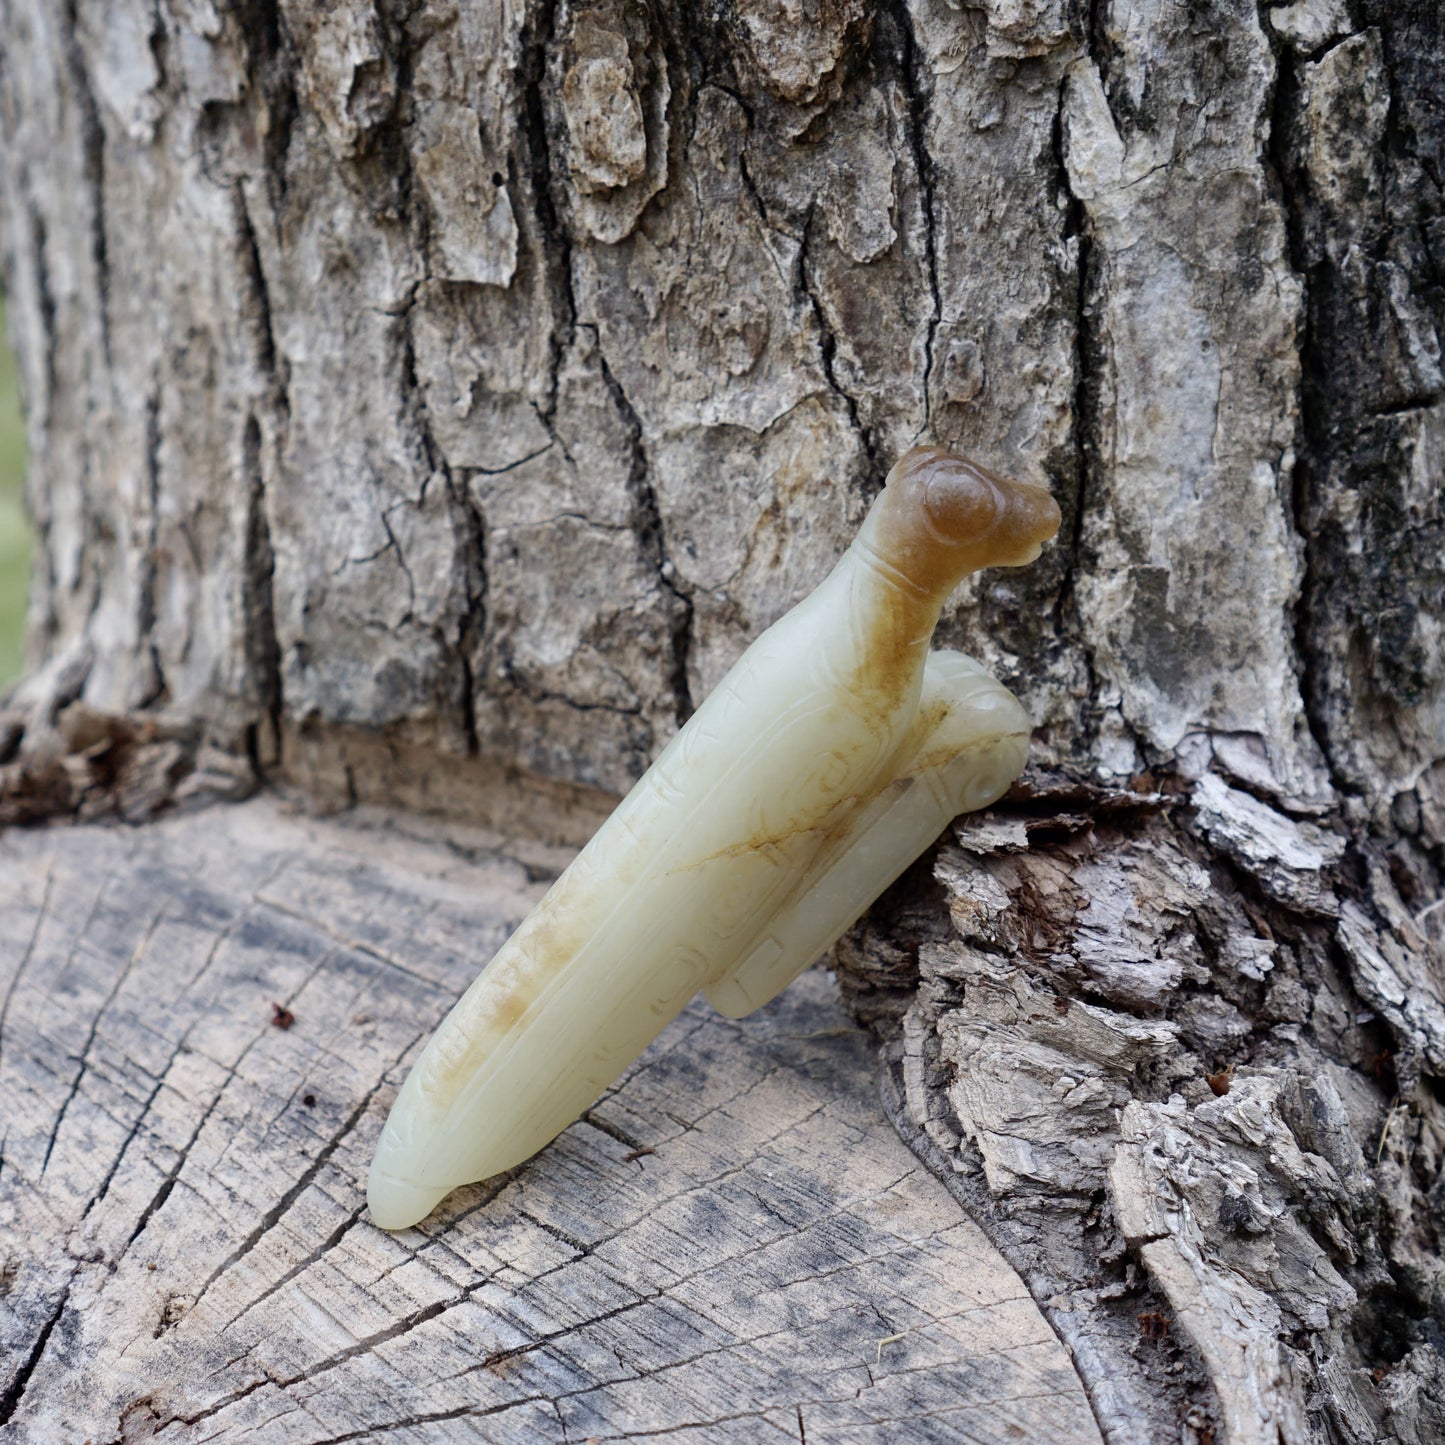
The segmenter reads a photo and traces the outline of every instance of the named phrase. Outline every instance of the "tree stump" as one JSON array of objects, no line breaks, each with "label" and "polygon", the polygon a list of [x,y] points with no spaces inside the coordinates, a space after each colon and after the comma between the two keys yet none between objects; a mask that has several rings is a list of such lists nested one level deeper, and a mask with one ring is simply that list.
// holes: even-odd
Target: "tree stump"
[{"label": "tree stump", "polygon": [[1100,1441],[1073,1363],[1016,1274],[897,1136],[877,1100],[872,1052],[818,971],[757,1017],[733,1024],[696,1002],[580,1123],[514,1173],[456,1193],[421,1227],[392,1235],[372,1227],[363,1208],[365,1169],[392,1097],[421,1044],[487,956],[535,901],[566,855],[484,834],[377,817],[368,823],[310,819],[264,799],[131,829],[93,826],[7,833],[0,841],[0,1095],[6,1100],[0,1203],[2,1419],[17,1442],[464,1439],[527,1442],[666,1436],[680,1441]]}]

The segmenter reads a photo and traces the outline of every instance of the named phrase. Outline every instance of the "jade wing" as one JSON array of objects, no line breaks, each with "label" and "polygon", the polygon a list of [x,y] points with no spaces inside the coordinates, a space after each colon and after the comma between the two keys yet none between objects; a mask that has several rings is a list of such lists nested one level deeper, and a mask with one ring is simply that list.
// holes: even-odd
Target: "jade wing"
[{"label": "jade wing", "polygon": [[849,550],[817,590],[755,641],[451,1010],[405,1081],[384,1128],[370,1175],[367,1201],[376,1224],[394,1230],[419,1222],[450,1190],[510,1169],[543,1147],[586,1110],[700,989],[730,1016],[739,1017],[766,1002],[818,957],[932,841],[954,814],[994,802],[1024,765],[1029,723],[1018,703],[982,667],[959,654],[927,651],[943,604],[960,579],[984,566],[1026,564],[1058,527],[1059,509],[1044,490],[1009,481],[937,448],[917,448],[898,462]]}]

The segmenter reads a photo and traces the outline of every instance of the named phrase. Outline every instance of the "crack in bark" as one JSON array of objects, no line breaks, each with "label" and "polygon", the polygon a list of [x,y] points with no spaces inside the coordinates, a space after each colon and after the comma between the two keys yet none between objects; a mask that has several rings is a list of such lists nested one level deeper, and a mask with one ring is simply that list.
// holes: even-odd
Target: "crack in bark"
[{"label": "crack in bark", "polygon": [[1316,332],[1312,288],[1314,281],[1303,236],[1302,200],[1295,183],[1291,133],[1299,102],[1301,62],[1273,30],[1261,4],[1258,22],[1274,57],[1275,72],[1264,113],[1269,135],[1260,148],[1261,165],[1280,208],[1285,230],[1290,266],[1301,287],[1301,316],[1299,346],[1300,383],[1297,395],[1300,446],[1291,480],[1290,525],[1302,563],[1300,583],[1293,607],[1292,637],[1298,661],[1298,691],[1303,717],[1329,772],[1336,793],[1348,792],[1331,752],[1324,703],[1318,687],[1328,668],[1311,634],[1315,611],[1314,602],[1324,584],[1314,536],[1308,522],[1313,474],[1328,454],[1328,434],[1333,422],[1319,403],[1325,366]]},{"label": "crack in bark", "polygon": [[[539,5],[524,44],[523,88],[523,130],[531,163],[539,235],[551,291],[565,326],[554,325],[549,339],[548,399],[537,413],[553,442],[566,451],[555,429],[562,363],[580,328],[572,271],[571,241],[554,199],[555,177],[543,94],[548,50],[554,39],[557,12],[555,0]],[[681,586],[666,552],[664,530],[650,469],[644,430],[639,415],[607,361],[600,326],[591,327],[601,376],[628,434],[630,449],[628,487],[633,503],[632,527],[641,553],[655,571],[662,592],[670,599],[668,633],[671,661],[668,676],[676,725],[680,728],[695,711],[688,674],[694,612],[692,599]]]},{"label": "crack in bark", "polygon": [[820,367],[827,386],[844,405],[852,429],[861,441],[868,464],[867,481],[874,491],[880,490],[887,468],[882,465],[871,430],[862,423],[856,398],[838,381],[834,364],[837,347],[837,339],[820,296],[814,288],[809,272],[809,261],[816,204],[810,206],[803,224],[797,259],[796,291],[808,304],[819,333],[819,351]]},{"label": "crack in bark", "polygon": [[274,208],[279,215],[287,200],[286,166],[293,128],[300,112],[289,41],[284,22],[280,0],[233,0],[232,6],[247,49],[248,94],[263,97],[266,124],[262,132],[265,161],[264,178]]},{"label": "crack in bark", "polygon": [[280,380],[270,295],[260,255],[258,239],[252,221],[243,183],[234,187],[233,211],[240,244],[243,275],[250,290],[255,313],[256,344],[260,369],[276,388],[276,401],[285,412],[290,413],[285,389]]},{"label": "crack in bark", "polygon": [[106,226],[105,191],[106,176],[105,135],[98,104],[90,79],[80,38],[77,0],[65,0],[62,16],[66,63],[78,106],[86,183],[90,191],[90,253],[96,276],[99,338],[104,369],[108,373],[112,368],[109,310],[110,275]]},{"label": "crack in bark", "polygon": [[[247,413],[241,440],[241,479],[248,493],[242,561],[242,596],[243,652],[264,718],[270,725],[267,754],[280,764],[285,706],[282,658],[274,607],[275,556],[271,541],[260,425],[254,413]],[[256,345],[261,372],[269,379],[272,404],[279,427],[284,431],[290,416],[289,398],[279,369],[270,297],[243,186],[236,186],[234,208],[245,278],[249,285],[255,313]],[[258,782],[266,768],[257,723],[247,729],[248,755]]]},{"label": "crack in bark", "polygon": [[[1414,231],[1419,249],[1410,259],[1432,280],[1431,247],[1420,231],[1432,208],[1419,194],[1402,199],[1397,190],[1414,164],[1430,167],[1401,112],[1401,75],[1392,56],[1393,10],[1354,7],[1356,20],[1374,24],[1333,37],[1304,55],[1271,36],[1276,68],[1264,162],[1285,219],[1291,268],[1300,283],[1302,302],[1299,453],[1290,501],[1303,570],[1293,616],[1303,712],[1338,795],[1369,793],[1369,784],[1352,769],[1350,754],[1356,731],[1376,726],[1371,695],[1392,689],[1388,636],[1411,630],[1417,597],[1381,587],[1373,553],[1404,541],[1390,515],[1401,500],[1372,476],[1380,464],[1370,453],[1385,431],[1372,431],[1369,423],[1438,405],[1441,392],[1420,389],[1418,374],[1406,378],[1388,359],[1389,345],[1373,331],[1383,299],[1377,291],[1380,264],[1400,260],[1395,248]],[[1344,200],[1331,194],[1327,159],[1323,178],[1313,175],[1305,71],[1372,30],[1378,38],[1385,114],[1373,157],[1379,168],[1379,210],[1364,234],[1349,237],[1349,259],[1340,259],[1321,229],[1333,233]],[[1378,404],[1358,395],[1358,375],[1373,372],[1396,399]],[[1331,513],[1347,499],[1363,519],[1360,536],[1344,540],[1350,526]],[[1361,672],[1340,677],[1357,660],[1341,661],[1341,648],[1363,654]],[[1354,554],[1364,544],[1360,563],[1342,562],[1341,548]],[[1341,336],[1341,323],[1356,323],[1362,335]],[[1409,273],[1424,300],[1420,274]],[[1345,692],[1364,694],[1346,703]]]},{"label": "crack in bark", "polygon": [[632,501],[631,524],[640,550],[656,573],[660,587],[671,600],[668,630],[671,658],[668,681],[672,694],[676,726],[681,729],[695,710],[688,673],[695,610],[691,596],[683,589],[666,551],[664,527],[655,490],[651,482],[649,461],[641,419],[606,359],[600,327],[594,327],[597,360],[605,386],[626,427],[631,447],[628,486]]},{"label": "crack in bark", "polygon": [[[46,252],[48,234],[45,218],[32,195],[27,172],[27,195],[26,214],[29,224],[31,253],[33,257],[36,306],[43,330],[43,363],[46,380],[45,419],[48,430],[58,385],[56,342],[57,315],[54,295]],[[14,286],[13,267],[9,260],[10,253],[7,247],[5,253],[7,260],[5,281],[7,294]],[[27,404],[26,421],[34,421],[33,409]],[[43,524],[42,540],[48,539],[48,521]]]},{"label": "crack in bark", "polygon": [[461,700],[463,729],[468,755],[475,757],[480,751],[477,717],[477,680],[472,657],[484,644],[488,611],[489,587],[486,563],[486,530],[484,518],[465,475],[453,483],[449,469],[447,473],[449,493],[459,510],[464,534],[464,576],[467,582],[466,607],[459,629],[456,651],[462,675]]},{"label": "crack in bark", "polygon": [[554,177],[543,90],[546,74],[547,51],[555,34],[557,0],[540,0],[522,42],[522,123],[520,130],[532,169],[531,179],[541,251],[549,288],[565,320],[562,331],[554,323],[549,334],[548,399],[538,414],[552,437],[564,356],[576,333],[577,309],[573,285],[570,236],[560,218],[553,196]]},{"label": "crack in bark", "polygon": [[514,659],[503,653],[500,670],[510,688],[533,704],[557,704],[579,714],[601,713],[622,717],[641,717],[643,710],[641,702],[625,705],[608,702],[583,702],[567,694],[539,686],[515,668]]},{"label": "crack in bark", "polygon": [[[838,342],[819,296],[814,290],[806,267],[816,204],[809,207],[798,236],[775,224],[749,166],[746,139],[737,151],[739,180],[764,229],[798,242],[798,251],[791,277],[778,270],[779,279],[790,288],[796,298],[807,305],[818,328],[820,369],[829,391],[843,403],[852,430],[859,439],[868,460],[867,484],[874,490],[880,489],[887,468],[880,463],[872,433],[861,421],[857,400],[837,379],[834,364]],[[750,137],[756,124],[754,107],[737,84],[710,75],[697,89],[716,89],[730,98],[743,111]],[[769,423],[769,431],[801,403],[796,403]],[[689,145],[696,122],[696,107],[689,116]],[[706,63],[694,37],[693,47],[700,66]],[[693,200],[700,207],[705,203],[696,193]],[[722,584],[728,586],[736,579],[736,572]]]},{"label": "crack in bark", "polygon": [[[879,457],[872,430],[862,423],[857,400],[839,381],[835,368],[837,337],[829,321],[821,298],[813,288],[807,266],[815,207],[810,205],[799,236],[775,226],[762,195],[750,171],[745,146],[738,151],[739,178],[763,226],[768,230],[798,241],[798,250],[793,275],[789,277],[779,272],[780,278],[809,309],[818,328],[820,369],[829,391],[843,403],[852,430],[862,444],[868,465],[865,485],[872,492],[880,490],[888,468]],[[715,80],[708,80],[707,86],[725,93],[743,110],[750,132],[754,124],[753,110],[741,93]],[[800,400],[770,421],[763,436],[800,406]],[[724,580],[723,587],[730,586],[738,575],[737,570]]]},{"label": "crack in bark", "polygon": [[931,424],[932,412],[931,388],[937,332],[942,320],[942,305],[938,271],[937,244],[937,226],[934,197],[933,160],[927,137],[932,83],[926,78],[907,0],[896,0],[895,19],[901,40],[898,74],[909,108],[909,139],[919,186],[921,208],[925,227],[926,269],[932,303],[932,312],[925,338],[923,388],[925,432]]},{"label": "crack in bark", "polygon": [[[1073,190],[1067,162],[1064,123],[1068,73],[1061,77],[1050,141],[1057,185],[1066,202],[1062,239],[1076,241],[1076,267],[1074,277],[1074,388],[1072,402],[1073,455],[1066,473],[1065,513],[1059,543],[1067,537],[1067,556],[1052,610],[1056,635],[1071,640],[1084,664],[1090,698],[1097,698],[1100,688],[1095,649],[1086,635],[1078,608],[1077,586],[1084,559],[1085,520],[1094,468],[1098,465],[1100,446],[1100,396],[1106,349],[1102,329],[1095,323],[1093,288],[1096,283],[1092,232],[1086,207]],[[1095,51],[1102,23],[1097,14],[1099,0],[1091,0],[1081,48],[1085,58],[1103,69]],[[1092,749],[1098,730],[1098,715],[1093,709],[1081,710],[1082,733],[1079,750]],[[1123,719],[1138,752],[1144,754],[1132,724]]]},{"label": "crack in bark", "polygon": [[1056,617],[1061,619],[1067,603],[1072,605],[1074,580],[1080,564],[1093,428],[1095,391],[1091,363],[1098,350],[1097,338],[1092,335],[1091,310],[1088,304],[1091,242],[1085,208],[1072,189],[1067,163],[1063,131],[1063,118],[1068,80],[1060,80],[1058,105],[1053,124],[1052,144],[1058,184],[1066,200],[1064,238],[1077,241],[1077,266],[1075,274],[1074,339],[1075,384],[1073,402],[1074,465],[1072,511],[1066,526],[1070,558],[1056,605]]},{"label": "crack in bark", "polygon": [[[440,476],[451,505],[459,564],[465,591],[455,641],[438,631],[438,642],[455,660],[460,673],[458,703],[461,727],[469,757],[480,752],[477,721],[477,679],[472,657],[485,645],[489,597],[489,580],[486,562],[487,529],[484,516],[473,495],[466,472],[455,472],[432,433],[425,393],[418,378],[412,324],[414,298],[406,308],[399,384],[430,476]],[[416,586],[385,513],[381,514],[381,522],[409,584],[414,607]],[[426,254],[425,219],[417,219],[423,234],[419,244],[421,254]]]},{"label": "crack in bark", "polygon": [[160,501],[160,474],[159,457],[162,439],[159,416],[161,399],[158,386],[147,395],[145,407],[143,467],[146,501],[146,536],[140,560],[137,602],[137,636],[149,657],[152,674],[149,689],[136,703],[138,710],[145,710],[166,699],[169,692],[156,635],[157,616],[155,598],[159,553]]},{"label": "crack in bark", "polygon": [[[485,643],[488,606],[485,520],[473,497],[465,474],[454,471],[433,432],[426,395],[417,373],[414,319],[420,286],[412,284],[400,309],[401,343],[397,378],[400,404],[411,425],[422,468],[420,498],[424,501],[430,478],[439,477],[447,495],[462,591],[454,638],[439,623],[430,629],[441,653],[452,658],[457,669],[456,716],[468,756],[478,756],[477,682],[473,656]],[[409,121],[398,102],[378,131],[397,191],[396,209],[423,267],[423,282],[431,280],[428,260],[431,242],[430,211],[417,197],[417,182],[405,133]],[[416,45],[396,44],[396,89],[398,98],[412,94]],[[416,597],[415,580],[385,510],[379,519],[409,586],[409,605],[403,622],[412,621]],[[357,793],[350,766],[345,769],[347,792],[353,804]],[[409,16],[399,22],[404,30]]]}]

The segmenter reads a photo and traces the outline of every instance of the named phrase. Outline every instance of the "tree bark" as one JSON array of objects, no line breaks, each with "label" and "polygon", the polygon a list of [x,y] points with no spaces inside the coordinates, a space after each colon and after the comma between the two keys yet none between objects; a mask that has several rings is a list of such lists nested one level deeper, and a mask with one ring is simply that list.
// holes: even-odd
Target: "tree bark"
[{"label": "tree bark", "polygon": [[0,730],[0,820],[69,809],[144,817],[173,801],[287,780],[321,797],[445,810],[575,843],[747,644],[830,568],[900,450],[933,439],[1054,490],[1066,525],[1040,564],[966,585],[941,630],[1017,690],[1038,722],[1032,770],[993,814],[967,822],[844,943],[837,963],[855,1010],[879,1035],[894,1122],[1014,1266],[1068,1350],[1108,1439],[1424,1441],[1445,1433],[1445,1287],[1438,1231],[1445,1176],[1445,562],[1442,558],[1445,24],[1424,0],[1300,0],[1295,5],[817,0],[693,7],[643,0],[503,4],[181,0],[5,4],[1,95],[9,141],[0,160],[7,294],[27,392],[39,550],[27,675]]}]

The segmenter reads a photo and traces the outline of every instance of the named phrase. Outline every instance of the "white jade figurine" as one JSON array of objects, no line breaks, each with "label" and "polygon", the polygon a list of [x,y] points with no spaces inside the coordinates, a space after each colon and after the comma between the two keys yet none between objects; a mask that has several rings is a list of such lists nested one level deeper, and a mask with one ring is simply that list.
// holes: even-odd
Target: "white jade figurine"
[{"label": "white jade figurine", "polygon": [[1023,767],[1030,723],[1017,700],[977,663],[959,653],[927,651],[943,602],[961,578],[985,566],[1027,564],[1057,529],[1060,512],[1047,491],[1004,479],[939,448],[917,448],[898,461],[850,548],[820,587],[754,642],[452,1009],[413,1068],[391,1110],[370,1173],[368,1200],[373,1220],[387,1230],[415,1225],[454,1188],[501,1173],[533,1155],[582,1114],[699,990],[730,1017],[741,1017],[769,1001],[828,948],[938,835],[954,815],[995,802]]}]

